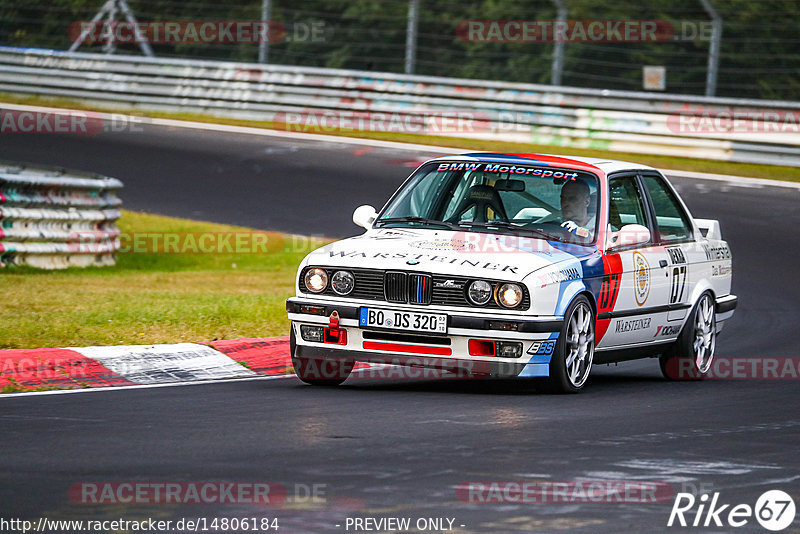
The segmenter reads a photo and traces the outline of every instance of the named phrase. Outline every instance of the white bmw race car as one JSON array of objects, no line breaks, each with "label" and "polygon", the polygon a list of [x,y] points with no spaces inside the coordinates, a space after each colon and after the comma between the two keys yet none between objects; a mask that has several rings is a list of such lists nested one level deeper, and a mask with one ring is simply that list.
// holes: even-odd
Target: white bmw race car
[{"label": "white bmw race car", "polygon": [[736,307],[737,297],[731,294],[732,255],[716,221],[694,219],[665,177],[654,168],[625,162],[531,154],[477,153],[437,158],[418,167],[379,213],[369,206],[356,208],[352,221],[366,229],[365,234],[332,243],[310,253],[299,266],[296,296],[288,299],[286,308],[291,322],[291,355],[297,377],[310,384],[334,385],[346,380],[357,361],[441,369],[470,376],[537,377],[552,391],[577,392],[586,384],[592,364],[659,356],[663,375],[675,379],[696,379],[708,372],[714,355],[717,335]]}]

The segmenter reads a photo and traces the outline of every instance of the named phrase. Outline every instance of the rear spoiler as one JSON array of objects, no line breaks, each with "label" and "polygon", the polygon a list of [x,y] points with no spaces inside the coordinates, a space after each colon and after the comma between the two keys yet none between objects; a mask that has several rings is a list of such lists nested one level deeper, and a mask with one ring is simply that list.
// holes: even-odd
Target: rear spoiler
[{"label": "rear spoiler", "polygon": [[695,222],[702,233],[704,237],[710,240],[721,240],[722,238],[721,230],[718,220],[702,219],[695,219]]}]

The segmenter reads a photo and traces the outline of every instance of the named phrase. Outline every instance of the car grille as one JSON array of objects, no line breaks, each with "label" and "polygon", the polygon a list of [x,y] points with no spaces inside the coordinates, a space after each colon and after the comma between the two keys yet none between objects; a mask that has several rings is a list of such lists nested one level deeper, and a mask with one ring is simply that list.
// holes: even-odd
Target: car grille
[{"label": "car grille", "polygon": [[[418,273],[410,273],[399,271],[388,271],[369,269],[348,269],[355,277],[355,288],[346,298],[370,300],[398,303],[425,304],[460,307],[476,307],[467,300],[466,293],[467,288],[474,278]],[[530,306],[530,296],[524,285],[520,284],[523,288],[523,301],[516,310],[527,310]],[[493,300],[479,308],[490,309],[504,309]],[[322,294],[339,297],[329,286]],[[338,269],[326,268],[330,277]],[[485,279],[494,285],[505,282]],[[309,267],[302,271],[299,280],[303,280],[304,274]],[[300,291],[307,294],[306,290],[301,284]]]},{"label": "car grille", "polygon": [[[408,277],[407,273],[401,272],[385,272],[384,285],[385,297],[387,301],[403,303],[407,302],[408,290]],[[358,282],[357,278],[356,285]]]}]

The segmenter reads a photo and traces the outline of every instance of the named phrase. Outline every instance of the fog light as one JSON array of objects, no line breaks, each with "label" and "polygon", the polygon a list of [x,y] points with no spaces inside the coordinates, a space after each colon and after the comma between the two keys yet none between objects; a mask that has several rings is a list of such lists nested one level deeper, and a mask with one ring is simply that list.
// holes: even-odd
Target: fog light
[{"label": "fog light", "polygon": [[470,339],[468,342],[468,350],[470,355],[475,356],[495,356],[495,341]]},{"label": "fog light", "polygon": [[522,354],[522,343],[518,342],[496,341],[496,356],[503,358],[519,358]]},{"label": "fog light", "polygon": [[323,327],[307,325],[300,325],[301,336],[304,341],[317,342],[323,342]]}]

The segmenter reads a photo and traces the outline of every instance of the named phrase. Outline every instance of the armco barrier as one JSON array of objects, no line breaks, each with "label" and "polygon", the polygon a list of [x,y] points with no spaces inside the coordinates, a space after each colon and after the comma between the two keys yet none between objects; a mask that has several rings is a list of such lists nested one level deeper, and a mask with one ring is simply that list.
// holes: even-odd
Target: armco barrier
[{"label": "armco barrier", "polygon": [[528,84],[288,66],[79,53],[0,47],[0,92],[69,98],[116,108],[195,112],[221,116],[265,121],[286,119],[287,114],[329,113],[338,117],[362,117],[367,124],[376,117],[391,130],[389,115],[417,125],[424,124],[426,115],[467,112],[474,119],[469,128],[458,131],[427,129],[419,133],[585,148],[800,166],[800,103],[699,97],[677,95],[585,89]]},{"label": "armco barrier", "polygon": [[115,223],[121,214],[119,210],[121,203],[115,192],[124,185],[119,180],[102,176],[77,173],[64,170],[16,163],[0,162],[0,265],[26,265],[48,269],[66,268],[70,266],[113,265],[115,261],[114,253],[120,248],[119,231]]}]

